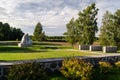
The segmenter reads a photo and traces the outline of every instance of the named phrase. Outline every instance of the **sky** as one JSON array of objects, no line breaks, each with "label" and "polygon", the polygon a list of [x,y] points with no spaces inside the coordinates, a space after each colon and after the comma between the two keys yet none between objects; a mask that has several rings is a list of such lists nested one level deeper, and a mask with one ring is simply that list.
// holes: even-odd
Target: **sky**
[{"label": "sky", "polygon": [[4,23],[9,23],[11,27],[21,28],[21,30],[25,33],[29,33],[27,34],[32,35],[34,31],[35,25],[39,22],[41,23],[43,27],[43,31],[45,31],[45,34],[51,36],[55,35],[53,36],[63,35],[64,32],[66,32],[66,25],[70,20],[70,19],[74,17],[77,18],[78,16],[78,12],[82,11],[85,8],[89,5],[94,2],[96,3],[96,6],[99,10],[97,17],[98,19],[98,27],[100,28],[103,15],[106,11],[113,13],[118,9],[120,9],[120,0],[6,0],[0,0],[0,21]]}]

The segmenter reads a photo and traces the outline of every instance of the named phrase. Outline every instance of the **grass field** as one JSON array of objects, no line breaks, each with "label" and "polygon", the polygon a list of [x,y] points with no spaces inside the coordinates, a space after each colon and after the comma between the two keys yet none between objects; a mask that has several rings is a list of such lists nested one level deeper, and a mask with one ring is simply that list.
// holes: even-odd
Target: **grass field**
[{"label": "grass field", "polygon": [[65,57],[80,56],[88,56],[93,55],[93,53],[81,52],[76,48],[74,48],[69,45],[65,43],[64,44],[62,43],[63,44],[59,43],[53,43],[55,44],[51,43],[43,43],[41,44],[36,44],[31,47],[25,48],[21,48],[16,45],[0,45],[0,60],[26,60],[35,59],[50,58],[56,58]]},{"label": "grass field", "polygon": [[[90,53],[89,51],[87,52],[82,52],[78,50],[78,46],[75,45],[74,48],[72,47],[67,43],[49,42],[51,43],[42,42],[44,43],[37,43],[35,44],[31,47],[25,48],[21,48],[14,44],[15,45],[6,45],[0,44],[0,60],[3,61],[19,60],[27,60],[36,59],[51,58],[69,57],[76,56],[84,56],[99,55],[99,54]],[[104,80],[120,80],[120,72],[115,71],[115,73],[113,74],[104,75]],[[48,80],[68,80],[65,77],[59,74],[52,74],[51,76],[50,74],[50,79]]]}]

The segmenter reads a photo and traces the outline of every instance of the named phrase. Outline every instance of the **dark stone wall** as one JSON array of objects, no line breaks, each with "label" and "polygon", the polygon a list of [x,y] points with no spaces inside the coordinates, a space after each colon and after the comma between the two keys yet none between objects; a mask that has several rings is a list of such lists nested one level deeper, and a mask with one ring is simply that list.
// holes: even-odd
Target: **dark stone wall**
[{"label": "dark stone wall", "polygon": [[79,45],[79,50],[89,50],[89,45]]},{"label": "dark stone wall", "polygon": [[102,46],[98,46],[92,45],[90,47],[89,45],[89,50],[92,51],[102,51]]},{"label": "dark stone wall", "polygon": [[103,48],[103,52],[106,53],[116,53],[117,51],[117,46],[104,46]]}]

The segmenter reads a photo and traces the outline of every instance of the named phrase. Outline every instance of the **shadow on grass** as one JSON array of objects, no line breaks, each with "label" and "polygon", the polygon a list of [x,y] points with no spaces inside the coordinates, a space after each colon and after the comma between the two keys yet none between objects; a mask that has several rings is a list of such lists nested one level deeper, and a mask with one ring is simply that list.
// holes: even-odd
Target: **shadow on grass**
[{"label": "shadow on grass", "polygon": [[33,45],[52,45],[57,46],[61,46],[61,44],[57,44],[49,43],[45,42],[47,43],[41,43],[37,42],[39,43],[35,42],[34,41]]},{"label": "shadow on grass", "polygon": [[35,50],[28,47],[27,49],[27,47],[23,48],[17,47],[9,47],[5,46],[7,47],[3,46],[5,47],[0,47],[0,54],[1,52],[6,53],[26,53],[33,52],[31,53],[38,52],[47,52],[47,50]]},{"label": "shadow on grass", "polygon": [[33,52],[31,53],[38,52],[47,52],[48,50],[52,50],[59,49],[59,47],[58,46],[50,45],[40,45],[42,46],[38,45],[34,45],[31,47],[26,47],[22,48],[17,46],[10,46],[12,45],[7,46],[3,45],[4,46],[0,46],[0,53],[28,53]]}]

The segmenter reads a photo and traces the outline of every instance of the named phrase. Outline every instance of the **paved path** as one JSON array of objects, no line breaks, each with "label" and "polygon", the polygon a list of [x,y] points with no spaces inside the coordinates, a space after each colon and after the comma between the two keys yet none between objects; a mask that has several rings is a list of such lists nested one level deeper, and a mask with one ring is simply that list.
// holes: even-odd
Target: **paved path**
[{"label": "paved path", "polygon": [[99,57],[112,56],[120,56],[120,53],[104,53],[101,51],[93,51],[83,50],[79,50],[82,52],[92,53],[96,55],[90,55],[90,56],[95,57]]},{"label": "paved path", "polygon": [[[78,51],[82,52],[93,53],[93,55],[89,55],[93,57],[98,57],[111,56],[120,56],[120,53],[104,53],[101,51],[95,51],[83,50],[70,49],[66,49],[64,50],[71,51]],[[95,55],[94,56],[94,54],[95,54]]]}]

